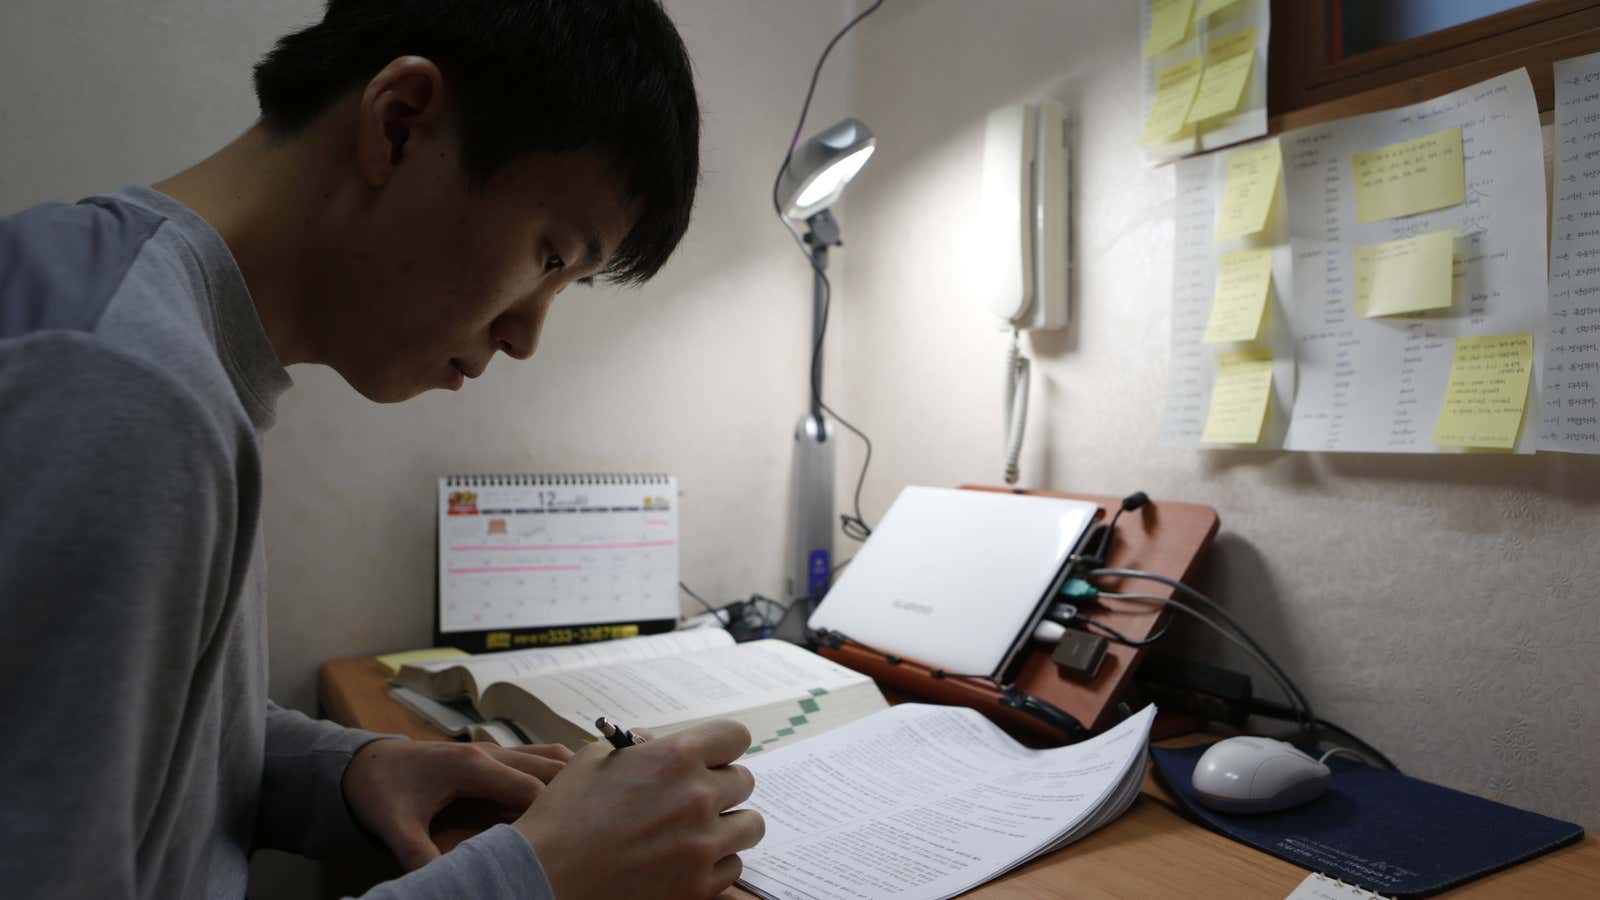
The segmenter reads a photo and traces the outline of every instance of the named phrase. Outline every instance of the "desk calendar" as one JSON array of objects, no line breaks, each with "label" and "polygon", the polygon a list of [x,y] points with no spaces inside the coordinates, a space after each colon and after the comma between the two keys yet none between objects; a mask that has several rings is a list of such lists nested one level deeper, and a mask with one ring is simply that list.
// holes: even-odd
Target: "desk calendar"
[{"label": "desk calendar", "polygon": [[437,643],[473,652],[593,641],[671,630],[678,615],[678,532],[676,479],[660,474],[573,474],[565,475],[461,475],[439,478]]}]

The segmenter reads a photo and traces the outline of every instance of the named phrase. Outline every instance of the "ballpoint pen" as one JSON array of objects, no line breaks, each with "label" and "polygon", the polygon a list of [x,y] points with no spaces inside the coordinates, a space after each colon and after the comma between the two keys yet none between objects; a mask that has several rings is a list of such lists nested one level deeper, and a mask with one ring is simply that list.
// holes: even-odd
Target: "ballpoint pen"
[{"label": "ballpoint pen", "polygon": [[630,731],[618,726],[603,716],[596,719],[595,725],[605,739],[609,741],[615,749],[620,749],[644,742],[642,738],[637,737]]}]

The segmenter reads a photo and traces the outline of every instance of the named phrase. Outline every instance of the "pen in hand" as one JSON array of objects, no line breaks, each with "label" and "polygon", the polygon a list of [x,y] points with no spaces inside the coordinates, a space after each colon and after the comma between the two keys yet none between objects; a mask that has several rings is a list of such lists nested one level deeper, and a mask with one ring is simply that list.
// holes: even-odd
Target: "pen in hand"
[{"label": "pen in hand", "polygon": [[596,719],[595,725],[603,737],[611,743],[615,749],[619,749],[643,743],[643,738],[637,737],[630,731],[618,726],[603,716]]}]

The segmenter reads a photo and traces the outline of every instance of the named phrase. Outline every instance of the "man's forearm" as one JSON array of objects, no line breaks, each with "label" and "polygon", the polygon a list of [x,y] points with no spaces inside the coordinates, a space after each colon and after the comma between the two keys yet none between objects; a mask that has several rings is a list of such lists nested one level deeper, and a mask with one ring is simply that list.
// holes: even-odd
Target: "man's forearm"
[{"label": "man's forearm", "polygon": [[315,720],[295,710],[289,710],[269,701],[266,713],[266,740],[262,787],[257,818],[255,846],[285,850],[314,858],[340,850],[375,846],[372,840],[353,818],[343,796],[342,779],[356,751],[373,740],[392,736],[348,728],[323,720]]},{"label": "man's forearm", "polygon": [[407,875],[379,885],[362,896],[361,900],[451,900],[470,896],[476,900],[556,900],[537,856],[521,833],[509,825],[498,825],[458,845],[455,849]]}]

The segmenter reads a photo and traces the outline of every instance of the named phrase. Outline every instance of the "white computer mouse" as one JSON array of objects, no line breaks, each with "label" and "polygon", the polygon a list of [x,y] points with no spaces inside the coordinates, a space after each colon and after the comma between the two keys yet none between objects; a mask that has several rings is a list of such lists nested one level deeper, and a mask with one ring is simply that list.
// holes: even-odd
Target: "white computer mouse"
[{"label": "white computer mouse", "polygon": [[1199,802],[1212,809],[1232,813],[1261,813],[1278,811],[1301,805],[1321,796],[1329,786],[1330,768],[1286,742],[1266,738],[1242,736],[1219,741],[1206,750],[1197,763],[1192,776],[1192,785]]}]

